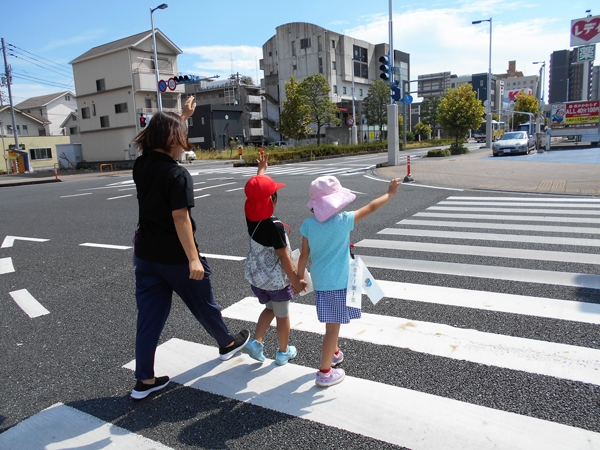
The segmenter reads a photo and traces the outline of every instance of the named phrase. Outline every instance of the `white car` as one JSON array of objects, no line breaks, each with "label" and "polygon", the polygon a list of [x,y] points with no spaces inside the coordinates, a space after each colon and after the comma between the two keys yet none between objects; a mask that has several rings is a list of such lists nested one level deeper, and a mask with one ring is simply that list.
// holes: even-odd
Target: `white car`
[{"label": "white car", "polygon": [[535,137],[531,136],[525,131],[516,131],[514,132],[507,132],[497,141],[492,146],[493,156],[496,156],[506,154],[523,154],[527,155],[531,151],[536,149]]},{"label": "white car", "polygon": [[185,151],[185,159],[189,162],[191,163],[194,160],[196,160],[196,153],[193,151]]}]

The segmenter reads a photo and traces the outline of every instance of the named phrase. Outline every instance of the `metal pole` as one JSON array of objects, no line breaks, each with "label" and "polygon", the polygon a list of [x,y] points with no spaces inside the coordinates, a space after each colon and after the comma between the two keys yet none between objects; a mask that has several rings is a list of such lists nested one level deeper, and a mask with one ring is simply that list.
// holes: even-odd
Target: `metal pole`
[{"label": "metal pole", "polygon": [[[387,108],[388,130],[388,165],[393,166],[398,165],[399,151],[398,109],[390,95],[390,103]],[[392,0],[389,0],[389,59],[391,67],[390,74],[390,88],[394,78],[394,70],[395,66],[394,62],[393,39],[392,3]]]},{"label": "metal pole", "polygon": [[351,128],[352,134],[352,145],[357,145],[358,141],[357,123],[355,109],[355,98],[354,69],[354,63],[355,59],[353,57],[351,61],[352,67],[352,111],[353,123]]},{"label": "metal pole", "polygon": [[491,79],[492,71],[491,67],[492,55],[492,20],[491,16],[489,20],[490,26],[489,56],[488,80],[487,87],[487,103],[486,130],[486,148],[491,148],[492,136],[492,116],[491,93]]},{"label": "metal pole", "polygon": [[157,57],[157,53],[155,33],[154,23],[153,19],[153,15],[154,9],[150,8],[151,21],[152,33],[152,37],[154,57],[155,69],[156,88],[157,96],[157,102],[158,110],[162,112],[162,103],[161,92],[159,88],[159,67]]}]

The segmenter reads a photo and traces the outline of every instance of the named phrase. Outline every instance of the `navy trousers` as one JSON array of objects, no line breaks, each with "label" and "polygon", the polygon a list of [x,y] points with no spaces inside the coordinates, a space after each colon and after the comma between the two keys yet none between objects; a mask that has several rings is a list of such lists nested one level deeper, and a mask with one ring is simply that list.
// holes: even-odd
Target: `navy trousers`
[{"label": "navy trousers", "polygon": [[177,293],[195,317],[205,329],[217,342],[220,347],[228,346],[234,340],[223,320],[219,306],[215,303],[213,291],[210,280],[211,271],[205,258],[200,258],[206,273],[202,281],[189,279],[189,268],[188,264],[180,265],[171,265],[154,263],[135,257],[136,297],[138,312],[136,340],[136,368],[135,375],[137,379],[150,379],[154,377],[154,366],[155,354],[159,339],[170,312],[173,292]]}]

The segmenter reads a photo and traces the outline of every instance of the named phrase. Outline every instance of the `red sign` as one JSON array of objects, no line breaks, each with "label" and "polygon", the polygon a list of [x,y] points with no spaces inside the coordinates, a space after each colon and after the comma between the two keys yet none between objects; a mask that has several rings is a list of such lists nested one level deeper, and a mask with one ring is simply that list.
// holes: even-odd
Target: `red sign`
[{"label": "red sign", "polygon": [[598,129],[599,119],[600,101],[581,101],[577,102],[557,103],[552,105],[551,112],[551,118],[552,122],[551,126],[553,130],[576,130],[574,129],[585,130]]},{"label": "red sign", "polygon": [[349,117],[346,119],[347,125],[352,126],[354,123],[354,119],[351,117]]},{"label": "red sign", "polygon": [[600,16],[596,16],[592,17],[588,17],[580,19],[572,20],[571,25],[571,36],[570,45],[573,47],[600,42]]}]

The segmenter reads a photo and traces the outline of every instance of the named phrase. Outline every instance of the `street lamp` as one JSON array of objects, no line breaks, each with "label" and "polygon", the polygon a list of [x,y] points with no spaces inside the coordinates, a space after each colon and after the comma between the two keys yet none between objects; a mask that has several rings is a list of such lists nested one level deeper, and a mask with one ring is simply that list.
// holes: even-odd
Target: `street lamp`
[{"label": "street lamp", "polygon": [[359,61],[363,60],[363,56],[354,56],[351,61],[352,61],[352,111],[353,123],[351,128],[352,132],[352,145],[358,145],[358,140],[357,123],[355,111],[355,96],[354,73],[355,73],[354,66],[354,61]]},{"label": "street lamp", "polygon": [[489,22],[490,26],[490,30],[489,35],[490,35],[489,48],[489,64],[487,82],[487,97],[486,120],[486,148],[491,148],[492,134],[492,118],[491,95],[491,65],[492,43],[492,18],[490,17],[489,19],[474,21],[473,20],[472,24],[479,24],[483,22]]},{"label": "street lamp", "polygon": [[153,16],[153,12],[158,9],[165,9],[169,6],[164,3],[154,8],[150,8],[151,21],[152,33],[152,38],[154,54],[155,74],[156,82],[157,100],[158,110],[162,112],[162,103],[161,94],[159,86],[159,69],[157,57],[157,53],[155,32]]},{"label": "street lamp", "polygon": [[[533,62],[533,64],[541,64],[540,71],[540,85],[539,92],[540,94],[538,106],[538,111],[536,123],[536,130],[537,136],[541,139],[540,134],[542,130],[540,126],[541,120],[541,111],[543,106],[544,96],[544,71],[546,63],[545,61],[540,61],[536,62]],[[542,146],[538,144],[539,152],[543,152]]]}]

